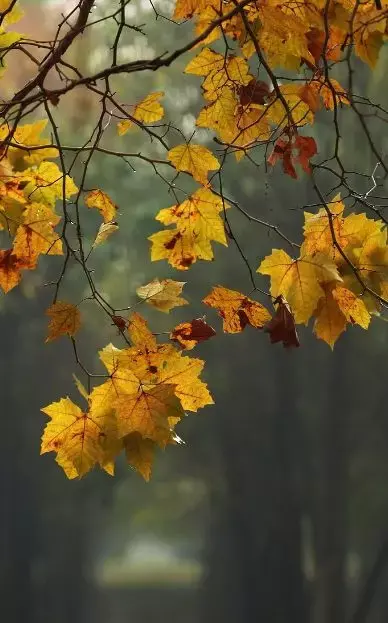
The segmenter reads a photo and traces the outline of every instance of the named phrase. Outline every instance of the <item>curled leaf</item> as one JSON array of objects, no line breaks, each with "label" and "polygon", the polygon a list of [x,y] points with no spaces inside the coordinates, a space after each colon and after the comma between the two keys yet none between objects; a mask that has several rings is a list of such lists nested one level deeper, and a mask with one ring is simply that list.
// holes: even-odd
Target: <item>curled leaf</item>
[{"label": "curled leaf", "polygon": [[119,229],[117,222],[113,221],[109,221],[111,222],[102,223],[99,228],[97,235],[94,241],[92,246],[93,248],[99,245],[105,241],[114,233]]},{"label": "curled leaf", "polygon": [[147,303],[160,311],[167,313],[172,309],[176,307],[188,304],[188,301],[179,296],[186,282],[180,282],[169,279],[164,279],[160,281],[156,277],[154,280],[147,284],[136,289],[136,291],[139,297]]},{"label": "curled leaf", "polygon": [[216,331],[209,324],[208,325],[202,317],[197,319],[194,319],[190,322],[182,323],[176,326],[170,334],[170,339],[180,344],[183,349],[190,350],[194,348],[199,343],[207,340],[216,335]]},{"label": "curled leaf", "polygon": [[270,336],[271,343],[275,343],[282,342],[285,348],[296,347],[300,346],[298,335],[296,330],[295,321],[289,305],[286,299],[281,294],[275,301],[274,303],[277,307],[276,313],[264,329]]}]

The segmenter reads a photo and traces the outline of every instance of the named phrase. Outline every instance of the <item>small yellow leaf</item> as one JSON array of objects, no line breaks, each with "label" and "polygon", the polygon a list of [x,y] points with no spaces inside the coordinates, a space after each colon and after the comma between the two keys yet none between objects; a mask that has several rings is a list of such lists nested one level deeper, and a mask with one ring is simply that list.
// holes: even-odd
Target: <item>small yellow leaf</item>
[{"label": "small yellow leaf", "polygon": [[63,335],[74,336],[80,328],[81,322],[81,316],[78,307],[70,303],[57,301],[47,309],[46,314],[51,317],[48,328],[48,335],[45,341],[48,342],[53,340]]},{"label": "small yellow leaf", "polygon": [[103,191],[99,189],[95,189],[87,193],[85,199],[85,203],[88,208],[95,208],[99,210],[103,218],[105,223],[112,221],[116,215],[117,207],[107,194]]},{"label": "small yellow leaf", "polygon": [[[164,110],[159,101],[164,95],[164,92],[154,92],[145,97],[144,99],[135,106],[131,116],[141,123],[148,124],[153,123],[162,119],[164,115]],[[129,129],[135,125],[130,119],[126,119],[119,122],[117,127],[119,136],[126,134]]]},{"label": "small yellow leaf", "polygon": [[353,324],[357,324],[366,330],[369,325],[371,317],[362,299],[358,297],[352,292],[346,288],[337,285],[333,292],[333,296],[337,302],[340,309],[346,318],[347,321]]},{"label": "small yellow leaf", "polygon": [[117,222],[113,221],[109,221],[111,222],[102,223],[99,228],[98,232],[92,246],[95,247],[106,241],[109,237],[119,229]]},{"label": "small yellow leaf", "polygon": [[186,282],[180,282],[169,279],[159,280],[156,278],[151,282],[136,289],[137,295],[146,302],[160,311],[167,313],[172,309],[176,307],[188,304],[186,300],[180,296],[181,292]]},{"label": "small yellow leaf", "polygon": [[217,159],[206,147],[195,144],[183,144],[171,149],[168,153],[168,158],[177,171],[185,171],[191,174],[193,178],[203,185],[206,186],[208,182],[207,177],[209,171],[214,171],[219,169],[220,165]]}]

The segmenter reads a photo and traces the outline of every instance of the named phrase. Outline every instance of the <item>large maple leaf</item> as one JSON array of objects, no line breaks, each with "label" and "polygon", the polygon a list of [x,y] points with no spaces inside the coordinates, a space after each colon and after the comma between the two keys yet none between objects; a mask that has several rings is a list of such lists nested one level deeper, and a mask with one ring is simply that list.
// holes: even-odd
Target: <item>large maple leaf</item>
[{"label": "large maple leaf", "polygon": [[289,303],[297,323],[307,324],[324,292],[321,285],[331,281],[341,281],[336,265],[329,257],[321,253],[317,253],[313,256],[305,255],[293,260],[284,250],[274,250],[271,255],[267,256],[260,265],[257,272],[269,275],[271,279],[271,294],[275,298],[282,294]]}]

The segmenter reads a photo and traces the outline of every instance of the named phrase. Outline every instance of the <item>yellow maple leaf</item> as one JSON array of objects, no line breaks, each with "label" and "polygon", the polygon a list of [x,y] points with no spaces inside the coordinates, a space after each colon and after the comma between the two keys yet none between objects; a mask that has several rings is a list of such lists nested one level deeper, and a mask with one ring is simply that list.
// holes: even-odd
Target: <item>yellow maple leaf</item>
[{"label": "yellow maple leaf", "polygon": [[23,17],[24,13],[22,9],[20,8],[19,3],[12,2],[12,0],[0,0],[0,13],[5,13],[4,20],[4,24],[10,24],[14,23],[18,21]]},{"label": "yellow maple leaf", "polygon": [[129,319],[128,326],[128,333],[132,343],[136,346],[144,349],[153,350],[156,348],[156,338],[150,330],[145,319],[141,315],[136,312],[134,312]]},{"label": "yellow maple leaf", "polygon": [[172,309],[176,307],[188,304],[187,300],[180,296],[181,292],[186,282],[180,282],[169,279],[164,279],[160,281],[156,277],[154,280],[147,284],[136,289],[136,291],[139,297],[147,303],[160,311],[167,313]]},{"label": "yellow maple leaf", "polygon": [[280,85],[280,91],[282,95],[282,99],[277,96],[276,92],[272,92],[273,99],[268,106],[268,111],[267,116],[269,121],[277,127],[282,127],[290,125],[302,126],[308,124],[312,124],[314,120],[314,116],[308,104],[301,99],[299,92],[300,87],[292,84]]},{"label": "yellow maple leaf", "polygon": [[175,386],[161,383],[145,391],[141,386],[136,394],[122,396],[113,402],[117,417],[118,437],[124,437],[129,433],[137,432],[145,438],[151,439],[156,442],[164,444],[168,442],[171,434],[171,423],[176,424],[184,415],[181,404],[175,393]]},{"label": "yellow maple leaf", "polygon": [[[37,165],[44,160],[58,157],[58,149],[50,147],[43,149],[41,147],[50,143],[49,139],[42,138],[41,134],[48,124],[48,119],[35,122],[31,124],[18,125],[14,131],[11,140],[12,144],[7,151],[7,156],[10,163],[15,169],[19,171],[29,166]],[[10,135],[11,128],[6,124],[0,126],[0,140],[7,140]],[[31,149],[24,149],[27,147]]]},{"label": "yellow maple leaf", "polygon": [[175,385],[175,394],[179,399],[184,409],[195,412],[202,407],[213,404],[214,402],[205,383],[198,378],[204,368],[204,363],[201,359],[191,358],[183,355],[172,346],[168,345],[163,345],[159,347],[158,353],[160,360],[158,367],[158,378],[160,383]]},{"label": "yellow maple leaf", "polygon": [[209,4],[209,0],[177,0],[174,11],[173,15],[173,19],[178,20],[189,19],[195,14],[201,12]]},{"label": "yellow maple leaf", "polygon": [[152,243],[151,252],[151,261],[156,261],[166,259],[170,265],[179,270],[188,270],[192,264],[199,259],[209,261],[213,260],[214,256],[211,245],[209,240],[200,236],[200,234],[187,231],[183,232],[176,228],[155,233],[148,238]]},{"label": "yellow maple leaf", "polygon": [[369,325],[371,317],[362,299],[358,297],[351,291],[346,288],[337,285],[333,291],[333,296],[347,321],[353,324],[357,324],[366,330]]},{"label": "yellow maple leaf", "polygon": [[185,73],[202,76],[206,76],[221,69],[225,64],[225,59],[224,55],[215,52],[208,47],[204,47],[187,65],[184,71]]},{"label": "yellow maple leaf", "polygon": [[[28,201],[44,203],[48,206],[53,208],[57,200],[63,198],[63,175],[56,163],[44,161],[40,163],[38,167],[24,170],[20,178],[27,183],[24,189],[24,194]],[[67,175],[65,181],[65,197],[69,198],[77,193],[77,188],[72,179]]]},{"label": "yellow maple leaf", "polygon": [[339,337],[346,329],[347,319],[339,307],[337,300],[333,296],[333,289],[336,285],[336,283],[327,283],[322,285],[324,295],[319,299],[317,308],[314,314],[316,318],[314,325],[314,332],[318,338],[323,340],[333,349],[335,343]]},{"label": "yellow maple leaf", "polygon": [[20,262],[18,258],[12,253],[12,249],[7,250],[0,250],[0,286],[3,290],[5,294],[18,285],[21,279]]},{"label": "yellow maple leaf", "polygon": [[107,223],[115,219],[117,207],[107,194],[103,191],[99,189],[95,189],[87,193],[85,197],[85,203],[88,208],[93,208],[98,209],[101,214],[103,218],[105,223]]},{"label": "yellow maple leaf", "polygon": [[197,259],[212,260],[214,256],[211,245],[212,240],[227,246],[224,222],[220,216],[220,212],[228,209],[229,205],[207,188],[201,188],[194,193],[184,201],[169,208],[162,209],[155,218],[166,225],[176,225],[175,229],[158,232],[148,238],[152,242],[151,257],[152,261],[163,259],[168,259],[169,263],[180,270],[187,270]]},{"label": "yellow maple leaf", "polygon": [[263,328],[266,323],[271,319],[271,315],[263,305],[237,291],[231,290],[217,285],[203,301],[207,305],[218,310],[219,314],[223,319],[223,328],[226,333],[239,333],[248,325],[258,328]]},{"label": "yellow maple leaf", "polygon": [[296,323],[302,323],[307,324],[324,292],[321,284],[333,281],[342,281],[335,264],[329,257],[321,253],[317,253],[313,256],[305,255],[296,260],[292,258],[283,250],[274,250],[271,255],[267,256],[256,271],[271,276],[271,294],[275,298],[282,294],[289,303],[295,318]]},{"label": "yellow maple leaf", "polygon": [[145,481],[148,482],[150,478],[156,445],[155,442],[150,439],[144,439],[139,433],[135,432],[126,436],[123,441],[127,460],[129,465],[142,475]]},{"label": "yellow maple leaf", "polygon": [[[159,100],[164,96],[164,92],[155,92],[148,95],[140,102],[135,106],[131,116],[141,123],[148,124],[153,123],[162,119],[164,115],[164,109]],[[129,129],[136,126],[131,119],[124,119],[117,124],[118,132],[119,136],[126,134]]]},{"label": "yellow maple leaf", "polygon": [[48,335],[45,341],[49,342],[63,335],[74,336],[81,326],[81,316],[78,307],[70,303],[59,301],[57,301],[46,310],[46,314],[51,317],[48,328]]},{"label": "yellow maple leaf", "polygon": [[103,464],[106,460],[104,445],[105,437],[114,437],[115,423],[112,410],[106,411],[98,417],[82,410],[67,397],[53,403],[41,410],[52,419],[46,426],[42,438],[41,454],[52,451],[57,452],[57,461],[65,471],[68,478],[81,477],[87,473],[97,463]]},{"label": "yellow maple leaf", "polygon": [[35,267],[38,258],[40,254],[55,255],[63,255],[62,244],[59,235],[55,232],[54,227],[60,219],[50,208],[43,204],[33,203],[28,205],[22,216],[22,223],[17,229],[13,246],[13,254],[20,259],[22,267],[29,268]]},{"label": "yellow maple leaf", "polygon": [[186,144],[186,143],[175,147],[168,152],[168,159],[177,171],[184,171],[190,173],[196,181],[205,186],[209,183],[207,177],[209,171],[215,171],[219,169],[220,165],[217,159],[206,147],[195,144]]},{"label": "yellow maple leaf", "polygon": [[333,260],[339,256],[339,251],[334,245],[331,227],[332,223],[336,242],[344,249],[349,241],[348,237],[344,228],[346,220],[343,215],[345,207],[338,193],[331,201],[327,203],[327,207],[331,215],[331,219],[325,208],[320,209],[316,214],[305,212],[304,237],[303,250],[306,255],[313,255],[318,252],[322,252],[328,254]]}]

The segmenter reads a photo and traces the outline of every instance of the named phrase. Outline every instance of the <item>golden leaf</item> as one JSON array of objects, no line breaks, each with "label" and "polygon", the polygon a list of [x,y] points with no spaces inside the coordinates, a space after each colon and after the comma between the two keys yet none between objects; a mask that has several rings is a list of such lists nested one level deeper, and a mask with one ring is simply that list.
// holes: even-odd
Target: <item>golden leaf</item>
[{"label": "golden leaf", "polygon": [[266,323],[271,319],[271,316],[264,306],[239,292],[225,288],[221,286],[215,286],[211,292],[203,301],[205,304],[218,310],[220,315],[223,319],[223,330],[228,333],[240,333],[248,324],[256,328],[263,328]]},{"label": "golden leaf", "polygon": [[282,294],[288,301],[295,318],[296,323],[307,323],[317,306],[319,300],[324,294],[322,284],[332,281],[343,281],[338,273],[336,266],[332,260],[322,253],[317,253],[313,256],[305,255],[296,260],[291,258],[284,250],[275,250],[264,259],[256,272],[271,276],[271,294],[275,298]]},{"label": "golden leaf", "polygon": [[117,222],[113,221],[108,221],[110,222],[102,223],[100,226],[95,239],[92,246],[93,248],[103,243],[113,234],[119,229]]},{"label": "golden leaf", "polygon": [[19,259],[23,267],[30,268],[35,267],[38,258],[40,254],[55,255],[63,255],[62,242],[53,227],[58,223],[60,219],[50,208],[43,204],[33,203],[28,205],[22,216],[22,223],[17,229],[14,241],[13,252]]},{"label": "golden leaf", "polygon": [[18,258],[13,254],[12,249],[7,250],[0,250],[0,286],[3,290],[5,294],[18,285],[21,279],[20,262]]},{"label": "golden leaf", "polygon": [[194,179],[206,187],[208,182],[207,177],[209,171],[214,171],[219,169],[220,165],[217,159],[206,147],[195,144],[183,144],[171,149],[168,153],[168,159],[177,171],[184,171],[190,173]]},{"label": "golden leaf", "polygon": [[188,301],[181,297],[180,295],[185,284],[185,282],[180,282],[169,279],[160,280],[156,278],[151,282],[136,289],[136,291],[139,297],[147,303],[160,311],[167,313],[172,309],[176,307],[188,304]]},{"label": "golden leaf", "polygon": [[335,343],[339,337],[346,329],[347,320],[339,307],[337,300],[333,297],[333,289],[336,285],[336,283],[327,283],[322,286],[324,294],[321,299],[319,299],[317,308],[315,312],[316,319],[314,325],[314,332],[318,338],[323,340],[333,349]]},{"label": "golden leaf", "polygon": [[66,176],[64,189],[63,175],[58,166],[54,163],[45,161],[40,163],[38,167],[25,170],[21,175],[21,180],[27,182],[24,190],[24,194],[28,201],[43,203],[52,208],[54,207],[57,200],[63,198],[63,189],[65,192],[65,197],[69,198],[77,193],[77,188],[70,176]]},{"label": "golden leaf", "polygon": [[142,475],[145,481],[149,481],[151,474],[154,455],[156,445],[155,442],[149,439],[144,439],[139,433],[135,432],[126,436],[123,441],[127,460],[129,465]]},{"label": "golden leaf", "polygon": [[45,341],[49,342],[64,335],[73,336],[76,334],[80,327],[81,323],[81,316],[78,307],[70,303],[58,301],[47,309],[46,313],[50,318],[48,329],[48,335]]},{"label": "golden leaf", "polygon": [[114,437],[115,425],[112,411],[107,411],[97,417],[83,411],[67,397],[53,403],[41,410],[52,419],[46,426],[42,438],[41,454],[52,451],[57,452],[57,461],[69,478],[82,477],[97,463],[104,464],[106,460],[104,448],[105,437]]},{"label": "golden leaf", "polygon": [[227,246],[224,223],[220,216],[220,212],[228,209],[229,205],[207,188],[201,188],[183,202],[169,208],[161,210],[155,218],[166,225],[176,224],[175,229],[155,233],[148,238],[152,242],[151,257],[152,261],[163,259],[168,259],[169,263],[180,270],[187,270],[197,259],[212,260],[214,256],[211,245],[212,240]]},{"label": "golden leaf", "polygon": [[[153,123],[162,119],[164,115],[164,110],[159,101],[164,95],[164,92],[155,92],[148,95],[140,102],[135,106],[131,115],[133,118],[141,123],[148,124]],[[124,119],[117,124],[118,132],[119,136],[126,134],[129,129],[135,126],[134,122],[129,119]]]},{"label": "golden leaf", "polygon": [[347,321],[353,324],[357,324],[367,330],[370,322],[370,315],[362,299],[358,297],[352,292],[346,288],[337,285],[333,292],[333,296]]},{"label": "golden leaf", "polygon": [[112,221],[116,215],[117,207],[107,194],[103,191],[99,189],[95,189],[87,193],[85,197],[85,203],[88,208],[94,208],[98,209],[101,214],[103,218],[105,223]]}]

